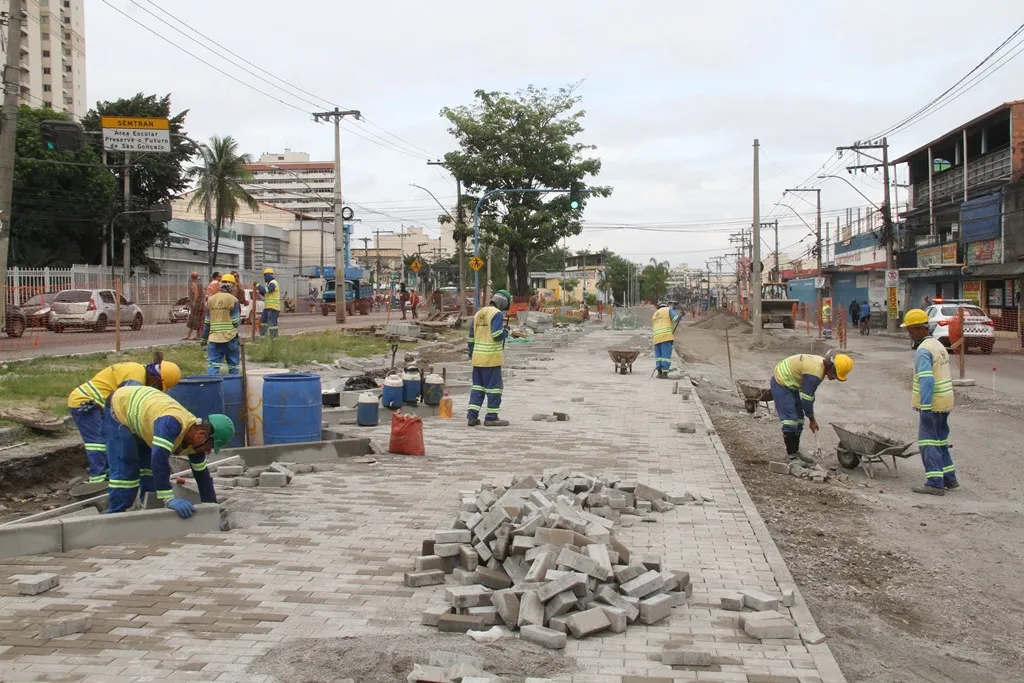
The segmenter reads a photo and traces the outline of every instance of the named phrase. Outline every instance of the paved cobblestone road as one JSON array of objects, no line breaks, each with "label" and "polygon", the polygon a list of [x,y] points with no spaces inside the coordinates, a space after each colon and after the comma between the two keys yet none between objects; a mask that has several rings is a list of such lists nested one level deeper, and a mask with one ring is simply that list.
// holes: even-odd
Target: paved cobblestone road
[{"label": "paved cobblestone road", "polygon": [[[438,600],[443,588],[406,589],[401,583],[423,538],[454,518],[459,489],[561,465],[638,480],[672,493],[696,491],[713,499],[702,505],[683,505],[657,516],[657,522],[620,529],[619,536],[635,552],[660,553],[666,568],[690,570],[695,594],[667,620],[654,626],[632,625],[623,633],[570,641],[565,653],[578,661],[573,671],[551,680],[581,683],[620,683],[624,676],[661,676],[662,680],[737,683],[840,683],[844,680],[826,644],[805,647],[800,641],[752,641],[733,625],[734,614],[718,610],[717,594],[742,588],[759,588],[777,595],[792,579],[717,437],[707,433],[711,423],[697,400],[683,401],[671,394],[673,382],[652,380],[642,358],[634,375],[616,376],[604,350],[629,335],[598,330],[507,382],[502,415],[515,423],[506,430],[467,429],[463,419],[425,421],[427,458],[380,456],[376,465],[345,462],[331,472],[299,475],[286,490],[231,489],[232,505],[246,508],[241,529],[162,545],[109,547],[0,563],[2,577],[48,570],[61,574],[61,586],[39,597],[17,597],[9,586],[0,587],[0,680],[134,681],[143,680],[271,682],[271,677],[247,673],[253,662],[274,646],[290,638],[433,632],[419,623],[421,609]],[[711,670],[674,669],[651,658],[668,639],[687,639],[732,660]],[[34,635],[43,621],[81,612],[92,614],[91,631],[48,641]],[[531,413],[568,410],[569,423],[531,422]],[[810,614],[799,597],[791,613],[803,631],[814,628]],[[697,434],[677,434],[670,423],[695,421]],[[387,426],[367,431],[386,444]]]}]

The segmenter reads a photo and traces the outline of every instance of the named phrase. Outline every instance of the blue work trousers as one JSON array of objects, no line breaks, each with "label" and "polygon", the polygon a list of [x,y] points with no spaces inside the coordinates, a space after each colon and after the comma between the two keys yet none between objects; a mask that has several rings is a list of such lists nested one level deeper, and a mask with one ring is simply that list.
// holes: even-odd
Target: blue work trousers
[{"label": "blue work trousers", "polygon": [[780,419],[783,433],[802,433],[805,419],[802,402],[798,390],[779,385],[773,376],[770,382],[770,389],[777,413]]},{"label": "blue work trousers", "polygon": [[108,477],[108,470],[106,448],[102,433],[104,410],[94,402],[88,402],[79,407],[70,409],[73,422],[81,434],[87,456],[88,478],[89,483],[94,483],[106,481]]},{"label": "blue work trousers", "polygon": [[130,509],[140,493],[155,492],[151,463],[151,452],[149,446],[135,435],[125,426],[118,422],[111,411],[107,410],[103,422],[103,433],[109,466],[109,482],[108,486],[109,500],[108,513],[122,512]]},{"label": "blue work trousers", "polygon": [[467,415],[468,420],[478,419],[486,396],[487,405],[485,421],[497,420],[501,403],[503,386],[502,377],[502,367],[472,367],[472,382]]},{"label": "blue work trousers", "polygon": [[264,308],[261,314],[261,321],[260,336],[278,337],[278,320],[280,311],[274,309]]},{"label": "blue work trousers", "polygon": [[948,420],[950,414],[945,412],[919,411],[919,438],[918,443],[924,465],[926,477],[926,485],[941,489],[957,483],[955,468],[948,445],[949,429]]},{"label": "blue work trousers", "polygon": [[239,374],[240,360],[240,344],[238,336],[227,342],[208,342],[208,362],[207,375],[219,375],[225,368],[228,374],[233,375]]},{"label": "blue work trousers", "polygon": [[654,344],[654,353],[656,368],[657,371],[669,371],[671,368],[672,359],[673,341],[667,341]]}]

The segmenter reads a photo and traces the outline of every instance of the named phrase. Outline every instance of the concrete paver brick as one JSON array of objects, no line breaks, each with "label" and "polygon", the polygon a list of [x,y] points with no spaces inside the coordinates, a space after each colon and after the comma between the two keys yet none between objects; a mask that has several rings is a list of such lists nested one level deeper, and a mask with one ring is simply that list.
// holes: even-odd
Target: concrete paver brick
[{"label": "concrete paver brick", "polygon": [[744,604],[744,596],[739,593],[730,593],[720,597],[720,605],[723,610],[734,611],[742,611]]},{"label": "concrete paver brick", "polygon": [[479,539],[486,542],[491,540],[501,525],[510,521],[510,517],[504,509],[500,507],[496,507],[488,512],[483,519],[473,531]]},{"label": "concrete paver brick", "polygon": [[419,556],[414,559],[414,569],[416,572],[420,572],[432,570],[443,570],[444,563],[441,557],[436,555],[429,555],[427,556]]},{"label": "concrete paver brick", "polygon": [[652,594],[662,588],[663,584],[663,580],[659,571],[651,570],[625,583],[621,584],[620,589],[623,594],[631,597],[642,598]]},{"label": "concrete paver brick", "polygon": [[513,628],[517,626],[519,617],[520,605],[520,601],[515,592],[509,589],[494,591],[491,595],[491,602],[506,625]]},{"label": "concrete paver brick", "polygon": [[435,666],[419,664],[413,664],[413,670],[408,674],[407,681],[410,683],[446,683],[451,680],[446,674],[446,668]]},{"label": "concrete paver brick", "polygon": [[482,541],[473,545],[474,550],[476,551],[481,561],[485,563],[489,562],[494,557],[487,545]]},{"label": "concrete paver brick", "polygon": [[437,627],[440,632],[459,633],[464,633],[470,630],[482,630],[488,627],[486,619],[482,616],[454,614],[441,615],[438,620]]},{"label": "concrete paver brick", "polygon": [[240,465],[222,465],[216,468],[216,475],[220,477],[235,477],[244,475],[245,468]]},{"label": "concrete paver brick", "polygon": [[486,606],[491,604],[491,589],[481,585],[472,585],[470,586],[450,586],[446,588],[446,596],[450,601],[453,607],[458,608],[464,608],[480,606]]},{"label": "concrete paver brick", "polygon": [[477,567],[474,573],[478,584],[482,585],[494,590],[498,590],[510,588],[513,584],[512,579],[502,570],[493,570],[486,567]]},{"label": "concrete paver brick", "polygon": [[636,563],[623,566],[622,565],[613,567],[615,579],[618,583],[623,584],[628,582],[646,573],[647,569],[643,564],[636,562]]},{"label": "concrete paver brick", "polygon": [[782,605],[786,607],[792,607],[795,603],[795,590],[792,588],[782,588]]},{"label": "concrete paver brick", "polygon": [[536,625],[527,625],[522,628],[520,632],[522,640],[536,644],[548,649],[554,649],[558,650],[566,648],[567,638],[566,634],[552,629]]},{"label": "concrete paver brick", "polygon": [[[530,582],[543,581],[546,577],[547,572],[555,567],[558,550],[552,549],[544,552],[534,559],[524,578],[525,581]],[[528,553],[526,558],[529,559]]]},{"label": "concrete paver brick", "polygon": [[91,617],[88,615],[77,615],[45,622],[41,626],[39,632],[40,637],[46,639],[51,639],[88,631],[91,627]]},{"label": "concrete paver brick", "polygon": [[614,633],[622,633],[626,631],[628,622],[627,612],[623,609],[605,605],[599,606],[604,612],[610,623],[609,630]]},{"label": "concrete paver brick", "polygon": [[286,474],[278,472],[272,472],[268,471],[259,475],[259,487],[283,487],[287,485],[289,480]]},{"label": "concrete paver brick", "polygon": [[575,638],[580,639],[609,628],[612,624],[601,607],[596,607],[573,615],[567,622],[571,633]]},{"label": "concrete paver brick", "polygon": [[259,484],[259,479],[252,477],[235,477],[234,483],[236,487],[243,487],[248,488],[257,487]]},{"label": "concrete paver brick", "polygon": [[459,544],[470,543],[472,539],[472,532],[467,529],[452,529],[448,530],[439,530],[434,533],[434,540],[436,544]]},{"label": "concrete paver brick", "polygon": [[649,501],[661,500],[665,498],[665,493],[648,485],[641,483],[637,483],[633,493],[636,498]]},{"label": "concrete paver brick", "polygon": [[457,543],[439,543],[435,542],[433,552],[434,555],[442,557],[454,557],[459,556],[461,544]]},{"label": "concrete paver brick", "polygon": [[44,592],[56,587],[60,584],[60,579],[59,575],[51,573],[38,573],[33,575],[22,576],[17,582],[15,587],[19,594],[24,595],[36,595]]},{"label": "concrete paver brick", "polygon": [[544,604],[537,595],[537,591],[528,591],[523,593],[520,599],[519,617],[517,623],[520,628],[527,625],[531,625],[544,626]]},{"label": "concrete paver brick", "polygon": [[459,563],[461,568],[470,572],[474,571],[479,565],[479,555],[471,544],[461,544],[459,548]]},{"label": "concrete paver brick", "polygon": [[419,587],[435,585],[440,585],[445,583],[445,573],[441,570],[429,570],[425,571],[408,572],[404,574],[403,581],[404,585],[408,587]]},{"label": "concrete paver brick", "polygon": [[537,590],[537,596],[540,601],[545,603],[564,591],[572,590],[574,587],[586,585],[587,581],[586,575],[578,572],[569,572],[547,583]]},{"label": "concrete paver brick", "polygon": [[436,627],[441,616],[452,613],[452,608],[450,604],[429,605],[421,615],[420,623],[426,625]]},{"label": "concrete paver brick", "polygon": [[545,528],[543,527],[536,530],[534,538],[538,544],[550,544],[556,546],[561,546],[574,543],[575,535],[573,531],[565,529]]},{"label": "concrete paver brick", "polygon": [[774,611],[778,610],[780,600],[759,590],[753,589],[744,589],[739,592],[744,598],[744,606],[757,611]]},{"label": "concrete paver brick", "polygon": [[463,654],[438,650],[430,653],[428,664],[432,666],[443,667],[447,668],[461,664],[465,664],[482,670],[487,668],[487,662],[482,658]]},{"label": "concrete paver brick", "polygon": [[642,623],[650,625],[658,622],[670,616],[674,601],[672,597],[663,594],[651,597],[640,601],[640,614],[639,619]]},{"label": "concrete paver brick", "polygon": [[626,614],[628,621],[635,621],[639,615],[639,608],[638,604],[633,604],[626,598],[617,593],[611,586],[602,586],[597,593],[597,598],[608,605],[622,610]]},{"label": "concrete paver brick", "polygon": [[563,548],[559,554],[556,563],[560,568],[565,567],[602,580],[610,579],[612,575],[610,569],[606,572],[604,568],[596,561],[584,555],[575,552],[567,548]]},{"label": "concrete paver brick", "polygon": [[547,623],[551,618],[567,613],[572,610],[577,606],[577,596],[571,591],[565,591],[557,595],[545,604],[544,618]]}]

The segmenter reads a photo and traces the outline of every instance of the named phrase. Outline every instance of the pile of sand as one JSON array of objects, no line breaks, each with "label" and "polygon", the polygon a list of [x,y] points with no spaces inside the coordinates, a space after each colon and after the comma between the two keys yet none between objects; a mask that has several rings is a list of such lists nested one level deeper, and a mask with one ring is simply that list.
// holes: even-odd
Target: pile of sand
[{"label": "pile of sand", "polygon": [[720,309],[710,314],[709,316],[698,321],[692,325],[693,328],[711,330],[727,330],[732,331],[738,329],[742,332],[752,332],[752,324],[731,311]]}]

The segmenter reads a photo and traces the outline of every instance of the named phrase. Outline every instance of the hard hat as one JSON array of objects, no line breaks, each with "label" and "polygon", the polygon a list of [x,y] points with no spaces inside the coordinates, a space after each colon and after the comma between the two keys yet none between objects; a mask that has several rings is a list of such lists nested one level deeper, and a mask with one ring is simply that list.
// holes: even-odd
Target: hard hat
[{"label": "hard hat", "polygon": [[213,431],[212,437],[213,443],[213,449],[216,454],[233,439],[235,434],[235,428],[233,422],[227,415],[221,414],[209,414],[208,420],[212,427]]},{"label": "hard hat", "polygon": [[221,277],[221,283],[222,285],[226,283],[230,284],[234,284],[237,282],[232,274],[226,274]]},{"label": "hard hat", "polygon": [[928,317],[924,310],[920,309],[912,309],[906,312],[901,328],[924,326],[928,325]]},{"label": "hard hat", "polygon": [[501,311],[506,311],[509,309],[512,297],[510,293],[506,290],[502,289],[495,292],[491,299],[491,303]]},{"label": "hard hat", "polygon": [[839,353],[834,356],[833,361],[836,377],[840,381],[846,381],[848,374],[852,369],[854,364],[852,359],[846,354]]},{"label": "hard hat", "polygon": [[178,384],[181,378],[181,371],[178,365],[169,361],[162,361],[159,365],[160,377],[163,390],[165,393]]},{"label": "hard hat", "polygon": [[263,274],[265,275],[269,274],[273,275],[274,273],[274,269],[269,267],[268,267],[264,269]]}]

